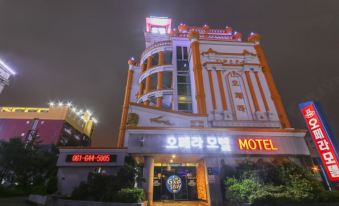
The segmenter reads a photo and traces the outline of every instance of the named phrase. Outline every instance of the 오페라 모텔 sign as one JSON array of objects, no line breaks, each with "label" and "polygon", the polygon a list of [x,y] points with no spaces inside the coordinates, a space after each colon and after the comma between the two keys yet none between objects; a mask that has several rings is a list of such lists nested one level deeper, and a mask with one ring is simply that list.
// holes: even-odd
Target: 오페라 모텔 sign
[{"label": "\uc624\ud398\ub77c \ubaa8\ud154 sign", "polygon": [[191,154],[214,154],[269,154],[278,155],[282,154],[295,155],[309,155],[309,151],[302,136],[248,136],[240,136],[220,134],[186,134],[182,135],[178,134],[173,135],[157,134],[131,134],[128,140],[128,152],[133,153],[149,153],[170,154],[174,153]]},{"label": "\uc624\ud398\ub77c \ubaa8\ud154 sign", "polygon": [[300,104],[299,106],[306,123],[309,131],[312,137],[318,151],[320,157],[324,166],[326,173],[330,181],[339,181],[339,163],[337,155],[334,144],[333,145],[332,139],[324,123],[324,119],[319,112],[317,105],[312,101],[311,101]]}]

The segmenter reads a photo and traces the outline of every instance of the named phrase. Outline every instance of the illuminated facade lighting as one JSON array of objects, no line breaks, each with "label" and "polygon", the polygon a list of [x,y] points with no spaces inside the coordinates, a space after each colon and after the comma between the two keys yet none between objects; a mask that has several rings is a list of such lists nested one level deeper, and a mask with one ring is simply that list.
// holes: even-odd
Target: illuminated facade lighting
[{"label": "illuminated facade lighting", "polygon": [[6,64],[0,59],[0,93],[2,92],[5,86],[9,85],[9,80],[11,76],[16,75],[16,72],[13,70]]},{"label": "illuminated facade lighting", "polygon": [[16,75],[16,72],[12,69],[0,59],[0,67],[1,67],[5,69],[12,75]]}]

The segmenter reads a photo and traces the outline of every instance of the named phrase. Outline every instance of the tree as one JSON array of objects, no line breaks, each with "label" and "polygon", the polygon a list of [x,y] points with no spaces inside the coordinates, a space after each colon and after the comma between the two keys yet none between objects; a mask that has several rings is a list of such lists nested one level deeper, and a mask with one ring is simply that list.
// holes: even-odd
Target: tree
[{"label": "tree", "polygon": [[21,138],[11,138],[8,142],[4,141],[0,141],[0,181],[5,183],[9,186],[19,188],[27,192],[33,192],[44,193],[51,192],[56,190],[56,174],[57,170],[56,166],[57,154],[57,150],[55,146],[47,146],[41,145],[38,136],[34,136],[30,141],[25,141]]}]

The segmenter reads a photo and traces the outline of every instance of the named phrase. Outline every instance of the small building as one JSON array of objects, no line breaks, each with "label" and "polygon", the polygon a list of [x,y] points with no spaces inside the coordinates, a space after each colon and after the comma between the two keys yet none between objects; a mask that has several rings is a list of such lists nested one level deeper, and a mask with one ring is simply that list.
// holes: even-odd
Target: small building
[{"label": "small building", "polygon": [[60,194],[68,196],[72,193],[73,189],[77,186],[82,182],[87,182],[89,173],[97,173],[113,175],[117,174],[118,170],[124,165],[125,158],[127,154],[126,149],[102,148],[94,148],[94,147],[83,149],[85,148],[69,147],[60,147],[59,150],[60,153],[57,164],[58,170],[58,190]]},{"label": "small building", "polygon": [[90,138],[93,132],[94,126],[94,120],[90,112],[76,109],[70,105],[64,104],[53,105],[53,104],[46,108],[24,107],[0,107],[0,140],[4,140],[6,141],[14,137],[22,137],[28,140],[34,137],[38,136],[42,144],[50,144],[76,146],[88,146],[91,142]]},{"label": "small building", "polygon": [[0,61],[0,94],[1,94],[5,86],[9,85],[9,81],[10,77],[16,74],[14,71],[1,60]]}]

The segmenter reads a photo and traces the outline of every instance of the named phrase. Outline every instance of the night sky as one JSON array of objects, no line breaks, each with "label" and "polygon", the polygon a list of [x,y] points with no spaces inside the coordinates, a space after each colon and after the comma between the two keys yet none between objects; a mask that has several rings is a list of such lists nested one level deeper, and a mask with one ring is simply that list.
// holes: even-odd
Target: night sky
[{"label": "night sky", "polygon": [[227,24],[246,36],[252,31],[261,34],[263,47],[292,124],[296,128],[306,129],[296,105],[300,102],[311,99],[320,101],[332,127],[339,137],[339,62],[339,1],[311,0],[297,1],[293,0],[277,1],[268,0],[264,1],[230,1],[222,0],[218,1],[176,0],[163,1],[129,0],[120,1],[106,0],[60,0],[56,1],[40,0],[21,1],[13,0],[0,0],[0,57],[18,73],[0,96],[0,106],[37,106],[46,107],[49,101],[71,101],[78,106],[90,109],[100,122],[94,131],[93,142],[94,146],[114,146],[118,130],[128,67],[127,60],[133,56],[139,59],[144,47],[144,36],[145,16],[164,16],[171,17],[175,26],[182,22],[191,25],[202,25],[207,24],[212,28],[224,28]]}]

